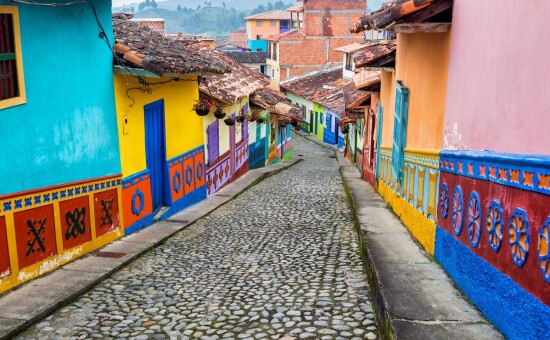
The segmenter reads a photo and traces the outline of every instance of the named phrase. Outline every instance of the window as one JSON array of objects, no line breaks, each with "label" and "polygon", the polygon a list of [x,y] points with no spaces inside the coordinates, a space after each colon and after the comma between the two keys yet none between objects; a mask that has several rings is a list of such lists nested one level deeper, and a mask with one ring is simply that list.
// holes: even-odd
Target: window
[{"label": "window", "polygon": [[396,85],[396,96],[394,118],[394,130],[392,154],[392,172],[395,177],[397,182],[401,182],[403,177],[404,159],[404,150],[406,143],[406,139],[408,108],[409,92],[408,88],[404,87],[399,80]]},{"label": "window", "polygon": [[346,53],[346,60],[345,69],[350,71],[354,71],[353,70],[352,66],[353,62],[352,54],[350,53]]},{"label": "window", "polygon": [[319,123],[321,123],[322,125],[323,121],[323,114],[321,111],[319,114]]},{"label": "window", "polygon": [[270,58],[276,61],[277,59],[277,44],[275,43],[273,43],[272,52],[272,58]]},{"label": "window", "polygon": [[0,33],[0,109],[22,104],[26,102],[21,57],[19,23],[18,11],[17,7],[11,6],[0,6],[0,24],[1,28]]},{"label": "window", "polygon": [[263,21],[256,21],[256,26],[260,27],[263,26]]},{"label": "window", "polygon": [[266,74],[266,65],[260,65],[260,73],[265,74]]},{"label": "window", "polygon": [[306,107],[305,105],[301,105],[302,111],[302,117],[305,121],[307,114]]},{"label": "window", "polygon": [[272,27],[276,27],[277,25],[276,21],[270,21],[270,26]]},{"label": "window", "polygon": [[256,40],[263,40],[263,36],[261,35],[257,35],[256,38]]},{"label": "window", "polygon": [[208,157],[207,164],[212,165],[216,160],[219,156],[219,120],[217,120],[211,124],[207,128],[207,139]]}]

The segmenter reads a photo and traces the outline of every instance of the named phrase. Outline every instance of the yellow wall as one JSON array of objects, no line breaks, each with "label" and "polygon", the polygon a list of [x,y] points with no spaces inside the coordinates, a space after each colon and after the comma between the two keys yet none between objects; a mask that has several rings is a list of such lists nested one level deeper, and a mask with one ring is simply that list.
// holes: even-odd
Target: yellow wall
[{"label": "yellow wall", "polygon": [[450,31],[446,33],[432,33],[398,34],[396,74],[396,79],[401,81],[410,90],[408,115],[406,147],[421,149],[441,149],[443,137],[443,128],[445,107],[450,43]]},{"label": "yellow wall", "polygon": [[395,72],[381,72],[381,83],[380,100],[382,104],[383,110],[382,135],[381,146],[391,147],[393,138],[394,111],[395,101]]},{"label": "yellow wall", "polygon": [[198,98],[198,89],[196,77],[186,77],[179,81],[158,85],[154,84],[171,79],[165,78],[156,79],[146,78],[153,90],[150,94],[142,93],[138,90],[131,90],[126,94],[128,88],[139,87],[137,79],[127,75],[115,75],[115,95],[120,144],[121,163],[123,176],[128,176],[146,169],[144,106],[157,100],[164,99],[166,134],[166,145],[167,159],[171,159],[203,144],[203,136],[202,119],[191,109]]}]

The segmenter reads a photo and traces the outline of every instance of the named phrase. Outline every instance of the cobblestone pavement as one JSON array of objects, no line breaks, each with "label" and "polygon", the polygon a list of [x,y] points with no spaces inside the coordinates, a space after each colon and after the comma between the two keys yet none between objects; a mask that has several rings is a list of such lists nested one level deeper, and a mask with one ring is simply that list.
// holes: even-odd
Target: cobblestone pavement
[{"label": "cobblestone pavement", "polygon": [[171,338],[184,339],[279,339],[285,337],[319,339],[377,339],[377,333],[366,278],[363,272],[351,215],[336,161],[327,150],[300,137],[293,136],[294,156],[303,155],[304,161],[277,175],[265,180],[140,258],[73,302],[19,335],[20,339],[72,338],[155,339]]}]

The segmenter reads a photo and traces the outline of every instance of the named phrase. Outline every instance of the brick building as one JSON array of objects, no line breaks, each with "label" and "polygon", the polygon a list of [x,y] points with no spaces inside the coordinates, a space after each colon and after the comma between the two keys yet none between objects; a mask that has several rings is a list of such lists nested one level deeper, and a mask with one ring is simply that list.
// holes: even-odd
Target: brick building
[{"label": "brick building", "polygon": [[244,27],[230,32],[229,35],[229,43],[233,45],[238,46],[244,49],[247,49],[247,35],[246,28]]},{"label": "brick building", "polygon": [[340,63],[342,59],[342,54],[334,49],[356,42],[364,41],[364,34],[350,34],[351,24],[358,20],[366,11],[366,0],[303,0],[301,12],[303,23],[302,27],[291,31],[267,37],[268,45],[268,63],[272,79],[271,86],[277,89],[280,81],[303,74],[310,71],[316,70],[332,63]]}]

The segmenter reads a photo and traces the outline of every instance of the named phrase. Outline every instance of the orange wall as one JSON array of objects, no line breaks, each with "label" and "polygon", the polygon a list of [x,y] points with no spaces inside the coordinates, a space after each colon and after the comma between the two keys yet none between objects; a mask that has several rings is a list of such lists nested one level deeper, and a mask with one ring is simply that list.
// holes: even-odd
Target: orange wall
[{"label": "orange wall", "polygon": [[[276,26],[270,26],[270,20],[247,20],[246,22],[247,38],[249,39],[256,40],[256,35],[262,35],[264,39],[271,35],[279,34],[279,30],[280,24],[279,20],[273,20],[276,22]],[[257,26],[256,21],[261,21],[263,22],[262,26]]]},{"label": "orange wall", "polygon": [[382,104],[383,108],[382,137],[381,146],[392,147],[393,131],[394,117],[395,95],[395,72],[382,72],[381,77],[381,83],[380,100]]},{"label": "orange wall", "polygon": [[[400,80],[409,90],[409,101],[406,148],[418,149],[441,149],[443,138],[443,129],[446,98],[447,80],[450,44],[450,32],[446,33],[432,33],[398,34],[397,47],[396,80]],[[391,96],[395,97],[395,88]],[[391,109],[392,115],[394,110],[393,105]],[[384,124],[388,123],[384,119]]]}]

